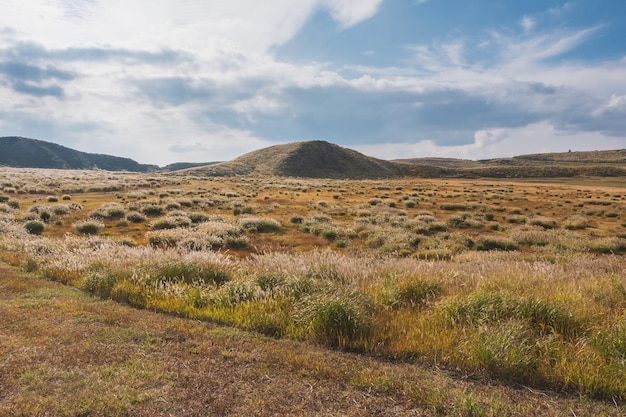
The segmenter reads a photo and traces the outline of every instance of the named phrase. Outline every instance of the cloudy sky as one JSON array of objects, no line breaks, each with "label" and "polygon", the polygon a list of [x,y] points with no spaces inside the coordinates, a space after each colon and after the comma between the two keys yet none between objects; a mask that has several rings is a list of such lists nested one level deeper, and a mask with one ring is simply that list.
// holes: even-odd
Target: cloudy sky
[{"label": "cloudy sky", "polygon": [[479,159],[537,152],[626,148],[626,0],[270,0],[177,0],[0,0],[0,136],[22,136],[49,141],[84,151],[130,157],[142,163],[164,165],[172,162],[229,160],[243,153],[275,144],[317,139],[325,140],[385,159],[433,156]]}]

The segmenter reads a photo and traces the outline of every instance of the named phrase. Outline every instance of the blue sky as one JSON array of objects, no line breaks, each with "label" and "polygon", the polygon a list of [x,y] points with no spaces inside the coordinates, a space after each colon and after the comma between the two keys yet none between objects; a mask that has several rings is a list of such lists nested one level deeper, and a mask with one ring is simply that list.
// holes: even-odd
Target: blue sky
[{"label": "blue sky", "polygon": [[385,159],[434,156],[479,159],[540,152],[626,148],[626,15],[625,0],[527,0],[522,2],[497,0],[296,0],[206,2],[202,0],[157,1],[117,0],[0,0],[0,136],[18,135],[50,141],[84,151],[131,157],[139,162],[163,165],[171,162],[228,160],[250,151],[275,144],[317,139],[325,140]]}]

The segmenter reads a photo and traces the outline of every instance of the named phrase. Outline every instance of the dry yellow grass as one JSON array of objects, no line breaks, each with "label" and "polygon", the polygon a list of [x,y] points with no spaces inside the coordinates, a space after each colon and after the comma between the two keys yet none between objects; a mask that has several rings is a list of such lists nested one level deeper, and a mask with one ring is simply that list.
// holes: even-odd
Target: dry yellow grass
[{"label": "dry yellow grass", "polygon": [[[626,188],[482,181],[400,179],[355,181],[272,178],[196,178],[180,176],[96,173],[91,172],[57,173],[9,169],[0,171],[1,194],[11,205],[0,210],[0,253],[6,261],[30,271],[138,307],[216,323],[223,323],[287,339],[307,341],[307,345],[284,343],[283,357],[293,357],[292,346],[308,346],[297,360],[344,384],[390,398],[418,414],[467,415],[537,414],[538,407],[547,407],[541,414],[563,415],[562,400],[579,416],[585,406],[608,415],[626,400],[626,327],[623,314],[626,303],[623,261],[626,250]],[[387,366],[373,358],[401,360],[395,369],[400,379],[385,371],[354,371],[348,379],[315,362],[319,344],[360,352],[353,362],[383,370]],[[528,408],[503,399],[491,383],[542,390],[558,390],[564,398],[549,394],[557,409],[533,401]],[[427,365],[436,386],[407,385],[416,363]],[[80,237],[72,225],[90,218],[105,224],[97,237]],[[29,219],[43,219],[41,212],[53,212],[41,237],[28,234],[22,224]],[[464,392],[457,377],[477,379],[471,393]],[[54,204],[78,203],[83,208],[65,212]],[[457,376],[449,380],[434,369],[439,367]],[[567,397],[574,392],[584,400]],[[603,399],[597,404],[584,398]],[[459,388],[463,394],[448,396]]]}]

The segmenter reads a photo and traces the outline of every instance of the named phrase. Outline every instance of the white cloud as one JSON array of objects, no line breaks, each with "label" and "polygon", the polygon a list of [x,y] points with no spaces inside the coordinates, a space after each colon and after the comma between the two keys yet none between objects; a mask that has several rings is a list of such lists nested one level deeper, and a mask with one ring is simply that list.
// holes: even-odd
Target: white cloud
[{"label": "white cloud", "polygon": [[322,3],[329,11],[334,19],[340,23],[342,27],[349,27],[354,25],[373,16],[377,12],[378,8],[382,2],[382,0],[323,0]]},{"label": "white cloud", "polygon": [[526,33],[531,32],[534,30],[537,25],[537,23],[536,19],[535,19],[530,16],[526,15],[521,19],[520,24]]},{"label": "white cloud", "polygon": [[[626,59],[600,62],[558,60],[604,30],[602,26],[571,30],[564,26],[545,32],[541,16],[523,16],[517,32],[493,31],[482,39],[448,38],[406,48],[414,57],[404,65],[370,67],[349,64],[338,69],[332,62],[299,64],[278,61],[270,50],[290,40],[316,12],[328,12],[341,28],[347,28],[373,17],[383,0],[281,0],[261,2],[251,0],[163,2],[122,1],[0,0],[0,62],[28,64],[28,70],[41,76],[17,80],[11,67],[0,68],[0,134],[19,134],[78,146],[82,150],[128,156],[141,162],[165,164],[179,160],[206,161],[230,159],[248,151],[281,141],[327,139],[383,157],[446,156],[478,159],[520,153],[585,147],[590,143],[603,149],[618,144],[626,114]],[[367,144],[376,142],[397,142],[383,145]]]},{"label": "white cloud", "polygon": [[457,146],[439,146],[432,140],[425,140],[414,143],[394,143],[363,145],[354,147],[365,154],[387,159],[400,159],[416,157],[438,157],[467,159],[474,160],[515,156],[532,153],[559,152],[566,152],[571,149],[583,151],[614,149],[620,149],[624,147],[624,140],[619,138],[611,138],[596,132],[576,132],[570,133],[560,132],[547,122],[541,122],[518,128],[496,129],[477,131],[474,136],[475,140],[469,144]]}]

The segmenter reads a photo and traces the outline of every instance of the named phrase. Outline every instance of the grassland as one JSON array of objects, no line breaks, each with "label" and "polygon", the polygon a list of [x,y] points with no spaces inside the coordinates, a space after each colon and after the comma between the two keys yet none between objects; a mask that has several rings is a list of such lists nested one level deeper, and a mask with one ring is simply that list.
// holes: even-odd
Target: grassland
[{"label": "grassland", "polygon": [[[25,272],[4,268],[2,276],[3,311],[17,325],[3,325],[6,376],[0,382],[0,406],[10,414],[39,415],[66,392],[81,392],[77,375],[93,383],[103,370],[89,367],[89,351],[80,335],[93,339],[91,321],[105,320],[97,314],[64,329],[77,308],[125,315],[127,322],[141,322],[141,333],[157,340],[140,363],[117,362],[92,404],[72,403],[50,415],[166,415],[202,415],[201,406],[216,406],[214,414],[390,415],[622,415],[626,398],[626,291],[624,268],[626,248],[626,180],[613,179],[610,187],[575,184],[541,184],[501,181],[404,179],[348,181],[268,177],[202,178],[156,174],[114,174],[105,172],[2,169],[0,173],[0,251],[4,261]],[[249,396],[222,384],[219,389],[232,394],[232,401],[199,395],[201,384],[217,384],[203,378],[192,388],[180,382],[182,373],[179,342],[169,343],[164,330],[173,326],[197,344],[227,380],[250,388]],[[54,355],[19,350],[39,343],[69,345],[66,356],[85,360],[87,364],[70,366]],[[139,352],[146,348],[143,336],[109,340],[110,347]],[[229,358],[222,347],[228,343],[245,344],[244,354]],[[135,391],[115,380],[127,374],[142,382]],[[107,322],[104,335],[126,328],[121,319]],[[42,277],[85,291],[80,293],[31,277]],[[300,389],[308,384],[318,397],[308,402]],[[221,345],[220,355],[207,355],[208,344]],[[36,323],[51,331],[47,337],[37,337]],[[25,363],[37,363],[35,376]],[[267,381],[258,375],[269,368]],[[278,406],[279,398],[294,406]],[[164,397],[162,408],[153,401]],[[291,377],[298,387],[288,388]],[[106,301],[88,298],[86,292]]]}]

